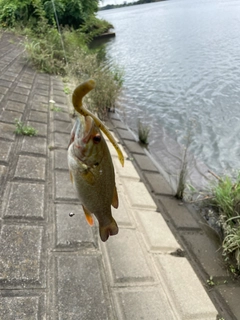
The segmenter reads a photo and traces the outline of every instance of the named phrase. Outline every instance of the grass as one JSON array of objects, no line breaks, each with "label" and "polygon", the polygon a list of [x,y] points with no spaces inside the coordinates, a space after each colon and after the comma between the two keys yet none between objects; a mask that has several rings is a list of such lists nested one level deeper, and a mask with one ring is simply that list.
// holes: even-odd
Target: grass
[{"label": "grass", "polygon": [[[108,111],[115,108],[117,100],[121,92],[123,83],[123,70],[113,64],[108,63],[104,49],[94,50],[90,50],[86,43],[86,38],[80,30],[71,30],[66,28],[62,30],[62,39],[64,43],[65,51],[63,50],[60,36],[57,30],[48,26],[45,30],[43,34],[36,35],[32,31],[28,33],[28,36],[25,44],[25,48],[28,54],[29,59],[36,68],[48,73],[61,75],[66,79],[71,79],[71,82],[78,84],[92,78],[96,81],[96,86],[85,99],[85,104],[92,112],[96,112],[101,119],[106,118]],[[64,91],[66,94],[70,94],[71,90],[65,84]]]},{"label": "grass", "polygon": [[139,119],[138,122],[138,137],[140,142],[145,145],[148,145],[148,140],[150,131],[150,127],[146,125],[144,125]]},{"label": "grass", "polygon": [[50,110],[56,112],[60,112],[63,110],[59,107],[53,106],[51,106]]},{"label": "grass", "polygon": [[178,178],[178,182],[177,189],[175,197],[178,199],[183,199],[187,185],[188,167],[188,152],[191,142],[191,131],[189,128],[186,136],[185,139],[184,151],[182,157],[181,167]]},{"label": "grass", "polygon": [[37,134],[37,130],[33,127],[24,125],[20,120],[16,119],[15,122],[16,128],[14,132],[18,135],[20,135],[35,136]]},{"label": "grass", "polygon": [[235,179],[228,176],[219,177],[214,174],[218,181],[211,185],[210,189],[208,191],[208,195],[204,197],[203,205],[208,207],[212,209],[217,213],[218,217],[218,224],[220,225],[223,232],[223,240],[222,242],[223,256],[225,260],[229,265],[230,271],[235,274],[240,273],[240,172]]}]

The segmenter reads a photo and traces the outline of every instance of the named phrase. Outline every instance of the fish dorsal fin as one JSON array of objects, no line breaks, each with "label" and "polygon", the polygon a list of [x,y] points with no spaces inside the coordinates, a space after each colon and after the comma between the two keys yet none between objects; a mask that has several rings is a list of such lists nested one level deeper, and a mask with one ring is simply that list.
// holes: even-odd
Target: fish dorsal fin
[{"label": "fish dorsal fin", "polygon": [[112,206],[117,209],[118,207],[118,203],[119,205],[118,200],[118,195],[117,190],[115,185],[114,188],[112,203]]},{"label": "fish dorsal fin", "polygon": [[93,226],[94,222],[94,220],[91,213],[87,208],[82,205],[84,213],[85,213],[85,216],[87,221],[90,226]]}]

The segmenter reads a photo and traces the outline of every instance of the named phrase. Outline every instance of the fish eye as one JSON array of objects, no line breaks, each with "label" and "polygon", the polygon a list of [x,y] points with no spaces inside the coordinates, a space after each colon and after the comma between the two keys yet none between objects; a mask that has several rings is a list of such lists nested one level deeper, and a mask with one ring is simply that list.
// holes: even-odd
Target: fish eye
[{"label": "fish eye", "polygon": [[101,141],[101,137],[100,134],[96,134],[93,138],[93,142],[97,144]]}]

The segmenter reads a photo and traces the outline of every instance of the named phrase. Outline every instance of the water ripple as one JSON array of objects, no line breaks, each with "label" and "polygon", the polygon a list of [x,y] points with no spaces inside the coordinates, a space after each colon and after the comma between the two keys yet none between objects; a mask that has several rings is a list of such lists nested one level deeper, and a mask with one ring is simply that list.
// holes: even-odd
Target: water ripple
[{"label": "water ripple", "polygon": [[108,43],[108,52],[111,58],[124,67],[125,71],[125,80],[124,95],[121,100],[122,108],[122,113],[129,126],[137,131],[137,117],[145,120],[152,128],[151,135],[152,143],[156,151],[160,133],[165,132],[181,144],[184,140],[187,132],[191,131],[191,150],[209,166],[218,172],[239,167],[240,148],[238,143],[240,135],[240,92],[239,88],[240,78],[240,57],[239,53],[240,43],[239,31],[240,19],[240,2],[235,0],[200,0],[196,1],[184,0],[172,0],[164,2],[104,11],[99,13],[103,18],[111,22],[115,26],[117,37]]}]

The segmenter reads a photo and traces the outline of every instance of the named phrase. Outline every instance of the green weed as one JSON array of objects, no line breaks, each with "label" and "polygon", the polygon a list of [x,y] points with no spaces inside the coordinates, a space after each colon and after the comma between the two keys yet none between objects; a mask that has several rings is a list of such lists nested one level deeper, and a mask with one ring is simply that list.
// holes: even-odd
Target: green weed
[{"label": "green weed", "polygon": [[37,130],[33,127],[24,125],[22,122],[17,119],[15,120],[16,126],[16,128],[14,132],[18,135],[20,135],[35,136],[37,134]]},{"label": "green weed", "polygon": [[240,172],[235,179],[228,176],[220,177],[210,171],[217,180],[217,183],[212,184],[208,191],[208,195],[203,196],[203,205],[209,207],[217,213],[218,217],[218,223],[221,227],[223,234],[223,243],[222,241],[223,255],[225,260],[229,265],[229,262],[234,260],[235,267],[231,263],[230,268],[231,272],[235,274],[240,271]]},{"label": "green weed", "polygon": [[68,95],[72,92],[71,91],[70,88],[66,87],[64,87],[64,93]]},{"label": "green weed", "polygon": [[150,131],[150,127],[146,125],[144,125],[139,119],[138,121],[138,136],[139,140],[142,144],[147,145],[148,143],[148,139]]},{"label": "green weed", "polygon": [[209,276],[211,277],[207,280],[207,284],[212,287],[215,286],[215,283],[212,276]]}]

